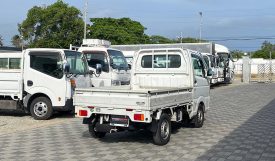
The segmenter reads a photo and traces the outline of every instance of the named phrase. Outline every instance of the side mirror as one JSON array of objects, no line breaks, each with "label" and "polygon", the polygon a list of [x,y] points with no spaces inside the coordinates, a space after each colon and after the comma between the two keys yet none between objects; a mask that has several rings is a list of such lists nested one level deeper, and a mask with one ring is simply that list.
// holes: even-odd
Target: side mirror
[{"label": "side mirror", "polygon": [[211,70],[210,67],[207,71],[207,76],[212,76],[213,74],[212,68]]},{"label": "side mirror", "polygon": [[89,70],[89,75],[93,75],[94,73],[94,71],[93,70]]},{"label": "side mirror", "polygon": [[64,66],[64,70],[65,74],[68,74],[70,71],[70,64],[66,63]]},{"label": "side mirror", "polygon": [[100,64],[96,64],[96,74],[101,74],[102,70],[102,65]]},{"label": "side mirror", "polygon": [[133,65],[129,64],[128,65],[128,69],[131,70],[131,66]]}]

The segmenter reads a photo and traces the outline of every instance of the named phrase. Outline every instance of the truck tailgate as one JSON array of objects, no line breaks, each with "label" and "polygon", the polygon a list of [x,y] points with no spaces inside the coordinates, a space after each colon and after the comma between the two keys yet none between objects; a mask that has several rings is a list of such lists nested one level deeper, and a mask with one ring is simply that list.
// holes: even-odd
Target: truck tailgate
[{"label": "truck tailgate", "polygon": [[85,107],[90,106],[115,109],[118,108],[128,109],[143,110],[155,110],[159,108],[176,105],[192,101],[192,94],[189,89],[173,89],[173,88],[157,90],[153,89],[131,90],[130,87],[115,88],[111,87],[107,88],[94,88],[82,89],[80,88],[76,89],[74,97],[74,105],[79,106],[83,106]]}]

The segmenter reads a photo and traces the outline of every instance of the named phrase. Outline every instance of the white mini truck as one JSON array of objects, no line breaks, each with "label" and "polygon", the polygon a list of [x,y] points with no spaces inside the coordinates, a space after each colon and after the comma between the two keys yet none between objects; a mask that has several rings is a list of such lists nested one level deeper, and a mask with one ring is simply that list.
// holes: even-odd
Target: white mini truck
[{"label": "white mini truck", "polygon": [[87,62],[82,53],[74,51],[61,49],[48,49],[42,48],[40,49],[28,49],[21,52],[11,53],[0,53],[0,110],[23,110],[30,113],[35,119],[40,120],[50,119],[54,111],[68,111],[73,110],[73,104],[72,99],[75,87],[91,87],[90,74],[88,68]]},{"label": "white mini truck", "polygon": [[164,49],[146,49],[138,51],[134,58],[130,86],[121,86],[90,88],[77,88],[74,97],[75,112],[77,117],[83,117],[83,124],[88,124],[89,131],[92,136],[100,138],[105,136],[106,133],[118,132],[125,130],[129,130],[146,129],[152,131],[154,143],[158,145],[164,145],[168,143],[171,135],[171,122],[180,122],[191,121],[195,127],[202,127],[204,122],[204,114],[209,107],[210,96],[209,95],[210,91],[209,82],[207,76],[208,71],[205,66],[205,63],[200,53],[179,48],[166,48]]}]

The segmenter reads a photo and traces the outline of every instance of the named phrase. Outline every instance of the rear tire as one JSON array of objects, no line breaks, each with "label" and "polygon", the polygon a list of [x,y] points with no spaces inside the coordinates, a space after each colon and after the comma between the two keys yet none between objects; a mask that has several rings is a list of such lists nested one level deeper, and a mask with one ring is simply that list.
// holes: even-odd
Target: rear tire
[{"label": "rear tire", "polygon": [[153,133],[153,140],[156,145],[165,145],[169,142],[171,134],[171,123],[169,115],[165,113],[163,113],[160,118],[160,119],[157,124],[157,129],[155,133]]},{"label": "rear tire", "polygon": [[96,129],[95,124],[96,126],[97,121],[93,120],[89,125],[88,123],[88,127],[90,135],[95,138],[103,138],[106,134],[106,132],[97,132]]},{"label": "rear tire", "polygon": [[34,99],[31,103],[30,108],[30,112],[32,117],[37,120],[45,120],[49,119],[52,115],[53,114],[53,110],[51,102],[48,98],[44,97],[38,97]]}]

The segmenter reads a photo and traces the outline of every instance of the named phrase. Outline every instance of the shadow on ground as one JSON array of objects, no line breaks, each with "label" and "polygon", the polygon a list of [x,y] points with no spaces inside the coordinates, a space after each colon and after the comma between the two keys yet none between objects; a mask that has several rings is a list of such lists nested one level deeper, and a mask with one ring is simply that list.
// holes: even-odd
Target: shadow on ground
[{"label": "shadow on ground", "polygon": [[[26,111],[18,110],[0,110],[0,116],[5,116],[20,117],[30,116],[31,115],[25,112]],[[52,117],[52,119],[55,118],[73,118],[74,116],[75,115],[71,112],[55,112]]]},{"label": "shadow on ground", "polygon": [[217,88],[231,85],[232,84],[222,83],[217,83],[212,85],[211,84],[210,89],[214,89]]},{"label": "shadow on ground", "polygon": [[[135,131],[125,131],[114,133],[107,133],[105,137],[100,139],[99,140],[106,143],[110,143],[127,142],[135,142],[149,144],[153,144],[153,138],[152,133],[148,130],[139,130]],[[188,124],[174,123],[170,126],[172,126],[171,137],[175,134],[178,133],[181,128],[194,128],[193,124],[190,123]],[[87,138],[92,138],[87,129],[87,131],[86,131],[82,133],[82,137]],[[88,130],[88,127],[87,128]]]},{"label": "shadow on ground", "polygon": [[197,159],[197,161],[214,160],[240,160],[245,161],[243,160],[252,161],[256,160],[275,161],[275,99],[272,101],[251,117],[227,136],[225,137],[209,150]]}]

